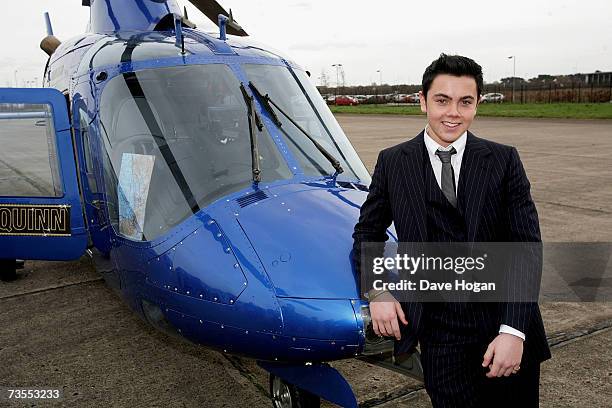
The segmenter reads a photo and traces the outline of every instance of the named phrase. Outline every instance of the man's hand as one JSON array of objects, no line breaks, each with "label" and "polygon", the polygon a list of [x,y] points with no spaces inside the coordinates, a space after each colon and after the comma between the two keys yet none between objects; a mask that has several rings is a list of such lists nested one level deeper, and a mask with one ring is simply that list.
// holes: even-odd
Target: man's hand
[{"label": "man's hand", "polygon": [[485,375],[489,378],[500,377],[504,376],[507,377],[519,371],[523,350],[523,340],[520,338],[511,334],[501,333],[490,343],[485,353],[482,365],[484,367],[489,367],[489,372]]},{"label": "man's hand", "polygon": [[374,332],[380,336],[394,337],[399,341],[401,338],[400,330],[398,322],[398,317],[404,325],[408,324],[400,304],[390,293],[384,293],[376,297],[376,300],[371,302],[369,306]]}]

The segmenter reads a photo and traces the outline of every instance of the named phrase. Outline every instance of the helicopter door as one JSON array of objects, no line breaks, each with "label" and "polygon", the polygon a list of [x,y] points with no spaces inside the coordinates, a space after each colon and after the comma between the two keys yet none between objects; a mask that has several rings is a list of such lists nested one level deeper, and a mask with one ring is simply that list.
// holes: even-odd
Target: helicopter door
[{"label": "helicopter door", "polygon": [[74,152],[65,97],[56,89],[0,89],[0,259],[70,260],[78,258],[84,253],[87,243],[87,232],[85,228],[76,170]]}]

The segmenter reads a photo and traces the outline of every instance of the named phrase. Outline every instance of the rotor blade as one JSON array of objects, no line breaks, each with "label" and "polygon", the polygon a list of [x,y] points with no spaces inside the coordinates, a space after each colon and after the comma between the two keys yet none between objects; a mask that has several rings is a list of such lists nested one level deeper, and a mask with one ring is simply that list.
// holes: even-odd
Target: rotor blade
[{"label": "rotor blade", "polygon": [[[218,26],[218,15],[222,14],[230,18],[230,14],[215,0],[189,0],[192,4]],[[227,34],[239,36],[249,36],[236,22],[228,22],[226,29],[227,30]]]}]

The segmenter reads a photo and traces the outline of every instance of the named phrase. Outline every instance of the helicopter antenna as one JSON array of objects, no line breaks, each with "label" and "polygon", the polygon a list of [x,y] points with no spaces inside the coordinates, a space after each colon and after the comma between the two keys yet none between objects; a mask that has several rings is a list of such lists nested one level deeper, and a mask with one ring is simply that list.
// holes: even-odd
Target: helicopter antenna
[{"label": "helicopter antenna", "polygon": [[52,36],[54,35],[52,26],[50,16],[48,12],[45,12],[44,14],[46,25],[47,30],[47,34],[48,36]]},{"label": "helicopter antenna", "polygon": [[185,5],[184,7],[184,18],[188,20],[189,19],[187,9]]},{"label": "helicopter antenna", "polygon": [[175,25],[175,31],[176,41],[175,43],[176,47],[180,47],[181,49],[181,54],[184,55],[185,53],[185,42],[183,33],[182,28],[182,20],[180,16],[175,15],[174,21]]}]

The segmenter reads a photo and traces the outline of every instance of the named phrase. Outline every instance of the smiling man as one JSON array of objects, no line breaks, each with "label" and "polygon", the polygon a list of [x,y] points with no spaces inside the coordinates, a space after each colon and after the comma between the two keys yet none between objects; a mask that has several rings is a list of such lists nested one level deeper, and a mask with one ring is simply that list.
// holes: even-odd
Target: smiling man
[{"label": "smiling man", "polygon": [[[359,272],[362,243],[387,241],[386,231],[393,221],[400,242],[541,242],[538,215],[530,194],[530,185],[516,149],[477,137],[468,130],[475,117],[483,85],[482,67],[467,57],[442,55],[425,70],[420,96],[421,108],[427,115],[427,126],[416,138],[380,152],[372,179],[370,190],[354,232],[354,261]],[[418,340],[420,344],[426,389],[435,407],[538,407],[540,363],[551,357],[538,305],[534,303],[399,303],[389,292],[369,290],[368,295],[374,331],[379,335],[396,337],[395,356],[412,352]]]}]

